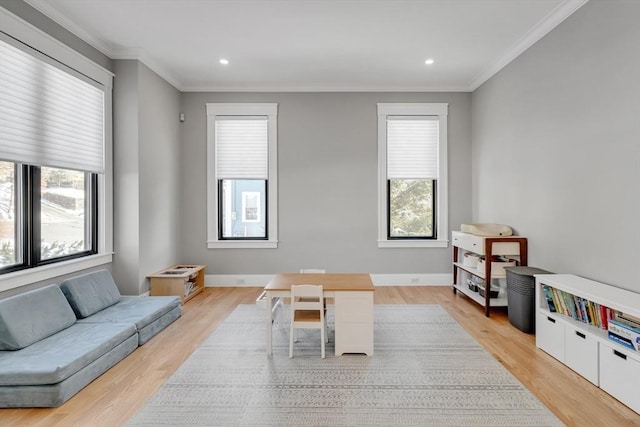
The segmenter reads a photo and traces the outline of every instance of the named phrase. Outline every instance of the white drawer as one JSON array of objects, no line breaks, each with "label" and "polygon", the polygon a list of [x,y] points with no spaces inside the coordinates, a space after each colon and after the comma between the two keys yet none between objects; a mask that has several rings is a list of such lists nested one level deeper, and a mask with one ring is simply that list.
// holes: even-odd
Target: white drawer
[{"label": "white drawer", "polygon": [[[464,233],[457,231],[452,231],[452,245],[480,255],[485,255],[485,237],[473,235],[474,234]],[[495,255],[514,255],[512,256],[520,255],[520,246],[518,242],[494,242],[492,246],[492,254]]]},{"label": "white drawer", "polygon": [[341,355],[345,353],[362,353],[372,357],[373,353],[373,328],[371,323],[365,322],[360,323],[344,323],[336,326],[335,335],[335,355]]},{"label": "white drawer", "polygon": [[484,255],[484,241],[483,237],[477,236],[471,234],[454,231],[452,233],[452,245],[463,249],[480,255]]},{"label": "white drawer", "polygon": [[536,316],[536,346],[560,361],[564,363],[565,359],[565,324],[561,321],[551,316],[538,312]]},{"label": "white drawer", "polygon": [[565,327],[565,364],[572,369],[596,385],[598,385],[598,342],[593,336],[586,333],[567,324]]},{"label": "white drawer", "polygon": [[363,322],[373,325],[373,292],[336,292],[335,297],[335,318],[336,324],[355,322]]},{"label": "white drawer", "polygon": [[635,411],[640,413],[640,389],[637,385],[640,384],[640,362],[632,358],[630,355],[636,351],[626,350],[612,343],[600,342],[599,349],[600,356],[599,371],[599,383],[601,388]]}]

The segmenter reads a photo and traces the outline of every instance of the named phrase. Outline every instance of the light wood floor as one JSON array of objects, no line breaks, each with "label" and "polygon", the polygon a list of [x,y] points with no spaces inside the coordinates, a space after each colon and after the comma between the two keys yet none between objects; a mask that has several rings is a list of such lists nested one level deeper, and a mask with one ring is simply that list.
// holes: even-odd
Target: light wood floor
[{"label": "light wood floor", "polygon": [[[47,409],[0,409],[0,426],[83,426],[120,426],[125,424],[149,398],[238,304],[253,303],[262,288],[206,288],[205,292],[184,305],[183,316],[158,335],[89,385],[59,408]],[[376,287],[375,304],[440,304],[479,342],[515,376],[524,384],[568,426],[640,426],[640,416],[543,352],[535,348],[535,337],[521,332],[510,324],[504,311],[493,309],[490,319],[484,316],[484,309],[461,295],[454,296],[450,287]]]}]

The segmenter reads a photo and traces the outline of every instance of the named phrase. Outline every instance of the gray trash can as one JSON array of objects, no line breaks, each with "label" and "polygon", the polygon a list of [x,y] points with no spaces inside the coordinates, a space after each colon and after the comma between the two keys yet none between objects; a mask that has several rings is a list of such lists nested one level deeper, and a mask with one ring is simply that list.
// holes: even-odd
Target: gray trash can
[{"label": "gray trash can", "polygon": [[550,272],[534,267],[522,266],[516,267],[505,267],[506,273],[508,305],[508,315],[510,323],[522,331],[528,333],[535,333],[535,274],[549,274]]}]

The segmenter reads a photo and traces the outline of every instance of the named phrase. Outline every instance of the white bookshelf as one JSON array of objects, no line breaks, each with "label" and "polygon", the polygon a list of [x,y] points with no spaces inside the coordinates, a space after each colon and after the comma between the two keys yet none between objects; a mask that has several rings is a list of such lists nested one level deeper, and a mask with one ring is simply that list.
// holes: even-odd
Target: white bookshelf
[{"label": "white bookshelf", "polygon": [[551,312],[548,307],[547,300],[544,293],[544,286],[557,289],[629,315],[640,317],[640,294],[573,275],[563,274],[536,275],[535,299],[536,307],[536,346],[546,352],[640,414],[640,370],[640,353],[623,346],[609,339],[607,330],[581,322],[559,312]]}]

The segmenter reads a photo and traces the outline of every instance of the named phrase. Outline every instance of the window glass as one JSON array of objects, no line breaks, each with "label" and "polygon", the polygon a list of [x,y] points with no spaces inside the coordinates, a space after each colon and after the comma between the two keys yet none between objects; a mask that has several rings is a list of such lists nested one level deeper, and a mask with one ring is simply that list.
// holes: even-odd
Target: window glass
[{"label": "window glass", "polygon": [[85,172],[45,167],[41,167],[41,202],[40,206],[41,228],[41,259],[43,260],[70,255],[88,250],[91,248],[88,230],[88,218],[90,218],[87,207],[87,181]]},{"label": "window glass", "polygon": [[389,179],[389,238],[430,238],[434,236],[434,181],[426,179]]},{"label": "window glass", "polygon": [[226,179],[220,181],[221,190],[220,211],[220,239],[241,239],[245,238],[258,239],[267,239],[266,216],[262,213],[266,212],[266,180],[236,180]]}]

